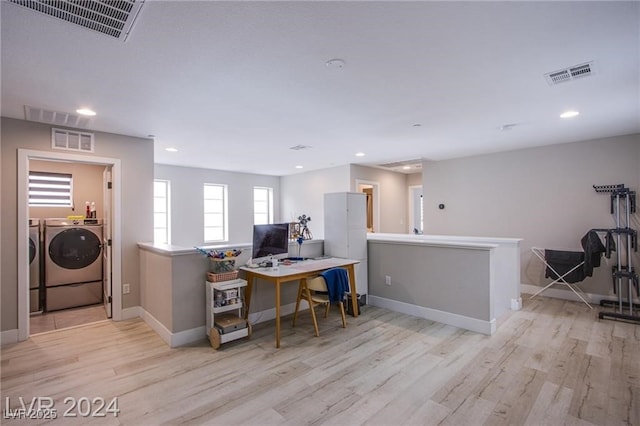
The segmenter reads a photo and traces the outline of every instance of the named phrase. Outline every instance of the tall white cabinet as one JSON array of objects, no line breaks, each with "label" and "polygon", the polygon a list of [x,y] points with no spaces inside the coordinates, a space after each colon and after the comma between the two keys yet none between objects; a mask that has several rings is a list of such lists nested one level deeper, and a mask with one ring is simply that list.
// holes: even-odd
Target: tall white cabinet
[{"label": "tall white cabinet", "polygon": [[364,193],[346,192],[338,193],[325,193],[324,198],[324,253],[329,256],[359,260],[359,264],[355,265],[356,284],[357,292],[362,295],[368,293],[367,237],[366,218],[366,197]]}]

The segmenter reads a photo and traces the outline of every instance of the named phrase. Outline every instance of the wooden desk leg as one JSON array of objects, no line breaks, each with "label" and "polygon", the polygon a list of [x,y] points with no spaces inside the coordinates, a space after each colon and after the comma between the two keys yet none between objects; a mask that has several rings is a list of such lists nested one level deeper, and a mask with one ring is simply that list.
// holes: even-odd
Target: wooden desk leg
[{"label": "wooden desk leg", "polygon": [[276,296],[275,304],[276,314],[276,348],[280,348],[280,281],[278,278],[276,281],[276,293],[275,298]]},{"label": "wooden desk leg", "polygon": [[347,266],[347,271],[348,271],[351,293],[352,304],[353,310],[353,314],[356,318],[359,314],[359,302],[357,296],[356,290],[355,269],[353,264]]},{"label": "wooden desk leg", "polygon": [[245,305],[244,320],[248,320],[250,306],[252,291],[253,284],[255,277],[252,273],[247,273],[247,285],[244,290],[245,292]]}]

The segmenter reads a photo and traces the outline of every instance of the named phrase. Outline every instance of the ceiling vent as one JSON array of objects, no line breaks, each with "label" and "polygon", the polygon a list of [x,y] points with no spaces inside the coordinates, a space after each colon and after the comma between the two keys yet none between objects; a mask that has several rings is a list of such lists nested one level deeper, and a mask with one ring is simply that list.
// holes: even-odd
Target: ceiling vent
[{"label": "ceiling vent", "polygon": [[595,71],[594,66],[594,62],[593,61],[578,65],[545,74],[545,78],[548,84],[552,86],[561,83],[593,75]]},{"label": "ceiling vent", "polygon": [[312,147],[307,145],[303,145],[299,144],[300,145],[293,146],[288,149],[299,151],[300,150],[304,150],[312,148]]},{"label": "ceiling vent", "polygon": [[121,40],[126,41],[132,29],[145,0],[23,0],[8,0],[13,3],[33,10]]},{"label": "ceiling vent", "polygon": [[411,160],[399,161],[390,163],[380,164],[377,166],[399,172],[412,173],[422,169],[422,159],[413,159]]},{"label": "ceiling vent", "polygon": [[79,128],[86,128],[90,122],[92,118],[76,114],[49,110],[27,106],[25,106],[25,120],[39,122],[48,124],[65,126]]}]

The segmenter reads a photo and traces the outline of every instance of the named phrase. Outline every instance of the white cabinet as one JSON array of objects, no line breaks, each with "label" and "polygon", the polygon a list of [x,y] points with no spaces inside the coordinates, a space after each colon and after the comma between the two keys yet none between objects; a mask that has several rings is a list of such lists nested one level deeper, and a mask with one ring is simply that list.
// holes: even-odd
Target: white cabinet
[{"label": "white cabinet", "polygon": [[247,281],[242,279],[234,279],[234,280],[215,282],[206,281],[206,326],[207,334],[213,348],[218,349],[221,344],[244,337],[249,337],[251,333],[251,327],[248,321],[244,319],[244,289],[247,285]]},{"label": "white cabinet", "polygon": [[367,294],[368,290],[367,240],[366,217],[366,195],[362,193],[346,192],[326,193],[324,197],[324,254],[330,256],[357,260],[361,262],[355,265],[356,284],[357,294]]}]

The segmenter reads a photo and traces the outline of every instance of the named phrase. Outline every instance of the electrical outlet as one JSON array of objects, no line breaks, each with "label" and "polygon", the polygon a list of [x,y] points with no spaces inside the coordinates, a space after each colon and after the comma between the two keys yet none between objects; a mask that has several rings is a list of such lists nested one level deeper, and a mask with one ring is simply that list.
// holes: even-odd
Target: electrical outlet
[{"label": "electrical outlet", "polygon": [[130,284],[128,283],[124,283],[122,287],[123,293],[124,294],[129,294],[130,292]]},{"label": "electrical outlet", "polygon": [[391,277],[387,275],[386,277],[385,275],[385,283],[387,286],[391,286]]}]

